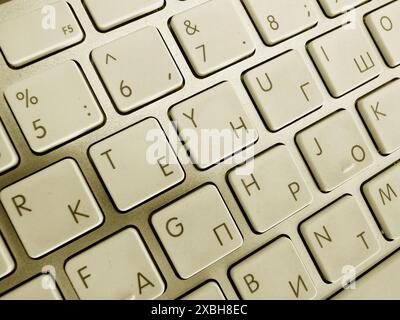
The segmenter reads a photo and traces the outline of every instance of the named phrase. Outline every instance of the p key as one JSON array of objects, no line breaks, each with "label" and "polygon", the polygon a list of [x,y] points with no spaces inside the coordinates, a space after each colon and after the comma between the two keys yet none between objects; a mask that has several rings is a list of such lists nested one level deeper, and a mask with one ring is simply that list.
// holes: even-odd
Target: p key
[{"label": "p key", "polygon": [[32,258],[37,258],[51,251],[83,234],[101,224],[104,219],[100,209],[75,161],[71,159],[65,159],[30,176],[0,191],[0,199],[26,250]]},{"label": "p key", "polygon": [[364,138],[360,133],[350,115],[347,111],[340,111],[331,115],[301,132],[296,136],[296,141],[319,186],[322,191],[327,192],[331,191],[349,179],[362,170],[370,166],[373,162],[373,158]]},{"label": "p key", "polygon": [[243,241],[242,237],[225,204],[216,187],[212,185],[206,185],[176,201],[153,215],[151,221],[154,228],[178,273],[184,279],[189,278],[238,248],[242,245]]}]

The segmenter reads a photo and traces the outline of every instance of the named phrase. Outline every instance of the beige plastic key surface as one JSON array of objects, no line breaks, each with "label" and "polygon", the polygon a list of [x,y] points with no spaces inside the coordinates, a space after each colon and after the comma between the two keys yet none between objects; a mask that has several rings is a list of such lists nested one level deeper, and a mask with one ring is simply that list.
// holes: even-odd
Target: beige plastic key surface
[{"label": "beige plastic key surface", "polygon": [[84,0],[85,5],[89,11],[98,29],[102,31],[107,31],[128,21],[144,15],[160,8],[164,5],[164,0],[112,0],[114,1],[106,0]]},{"label": "beige plastic key surface", "polygon": [[103,220],[103,216],[98,205],[91,192],[76,162],[71,159],[65,159],[7,187],[0,192],[0,198],[3,205],[26,250],[31,257],[37,258],[51,251],[85,233],[101,224]]},{"label": "beige plastic key surface", "polygon": [[41,58],[77,43],[83,39],[84,35],[75,17],[66,1],[58,1],[53,3],[47,4],[34,11],[0,23],[0,47],[6,59],[11,66],[16,67],[20,67]]},{"label": "beige plastic key surface", "polygon": [[303,300],[312,299],[316,294],[316,290],[303,264],[297,254],[293,245],[287,237],[282,237],[247,258],[231,269],[230,274],[237,289],[242,299],[251,300],[278,300],[283,299],[287,300],[298,299]]},{"label": "beige plastic key surface", "polygon": [[5,91],[5,96],[30,146],[35,152],[42,153],[71,140],[101,125],[104,120],[104,116],[83,75],[77,64],[73,61],[69,61],[9,86]]},{"label": "beige plastic key surface", "polygon": [[0,121],[0,174],[14,167],[18,164],[19,158],[9,137],[6,132],[1,120]]},{"label": "beige plastic key surface", "polygon": [[132,228],[128,228],[99,243],[74,257],[68,261],[65,268],[74,288],[80,299],[103,300],[132,300],[155,299],[163,293],[165,288],[164,283],[138,232]]},{"label": "beige plastic key surface", "polygon": [[396,80],[387,84],[373,92],[362,98],[357,103],[358,109],[372,136],[381,154],[388,155],[400,148],[400,129],[399,125],[400,113],[400,109],[397,102],[400,100],[400,80]]},{"label": "beige plastic key surface", "polygon": [[394,1],[386,6],[375,11],[369,14],[365,17],[365,22],[387,63],[390,67],[394,67],[400,64],[400,44],[398,40],[398,35],[400,31],[400,27],[398,23],[400,20],[400,1]]},{"label": "beige plastic key surface", "polygon": [[327,15],[332,18],[338,15],[348,11],[356,7],[369,1],[371,0],[319,0],[320,4]]},{"label": "beige plastic key surface", "polygon": [[285,146],[278,146],[260,155],[256,156],[254,160],[238,167],[229,173],[229,181],[233,189],[253,227],[256,231],[261,233],[266,231],[309,204],[313,200],[310,192],[292,158]]},{"label": "beige plastic key surface", "polygon": [[305,0],[301,1],[297,0],[281,0],[277,1],[273,0],[243,0],[244,4],[255,24],[264,41],[268,45],[274,45],[311,28],[317,24],[318,19],[315,13],[315,4],[310,0]]},{"label": "beige plastic key surface", "polygon": [[[271,131],[276,131],[286,126],[294,121],[319,108],[323,103],[323,98],[316,84],[315,80],[299,54],[295,51],[291,51],[261,65],[245,73],[243,79],[267,125]],[[283,66],[289,72],[283,72]]]},{"label": "beige plastic key surface", "polygon": [[212,281],[210,281],[204,285],[189,294],[184,296],[181,300],[209,300],[213,301],[220,300],[226,300],[226,299],[220,288],[216,282]]},{"label": "beige plastic key surface", "polygon": [[0,233],[0,278],[4,277],[13,271],[15,267],[15,264],[13,259]]},{"label": "beige plastic key surface", "polygon": [[356,200],[351,196],[345,196],[340,199],[307,220],[300,225],[300,231],[318,266],[326,281],[333,282],[343,279],[352,273],[356,274],[358,267],[364,264],[374,256],[380,249],[375,233],[372,229],[370,223],[365,214],[360,208]]},{"label": "beige plastic key surface", "polygon": [[325,192],[331,191],[339,186],[361,171],[373,164],[372,154],[363,136],[362,136],[348,111],[339,111],[334,113],[301,132],[296,137],[296,141],[321,190]]},{"label": "beige plastic key surface", "polygon": [[212,0],[193,8],[172,17],[171,22],[171,26],[182,48],[189,60],[191,65],[198,76],[206,76],[251,55],[255,51],[255,47],[249,33],[244,20],[245,13],[239,1],[225,0]]},{"label": "beige plastic key surface", "polygon": [[0,300],[62,300],[63,298],[60,292],[57,287],[56,283],[52,276],[48,275],[41,275],[29,281],[14,289],[8,293],[0,297]]},{"label": "beige plastic key surface", "polygon": [[381,71],[381,63],[375,48],[360,26],[356,25],[345,25],[318,38],[308,43],[307,48],[313,59],[332,96],[337,98],[341,96],[378,76]]},{"label": "beige plastic key surface", "polygon": [[242,245],[243,241],[242,237],[225,204],[216,187],[212,185],[205,185],[157,212],[151,217],[151,222],[167,253],[181,278],[187,279],[209,266],[238,248]]},{"label": "beige plastic key surface", "polygon": [[400,203],[400,163],[395,164],[365,184],[362,189],[372,210],[384,232],[385,237],[392,240],[400,238],[400,217],[399,213]]},{"label": "beige plastic key surface", "polygon": [[347,289],[342,291],[332,299],[337,300],[400,300],[400,276],[398,271],[400,268],[400,252],[398,252],[382,262],[376,267],[359,279]]},{"label": "beige plastic key surface", "polygon": [[211,166],[256,142],[258,138],[258,134],[254,126],[250,121],[245,108],[239,99],[231,84],[226,81],[218,85],[184,101],[172,107],[169,112],[171,119],[176,127],[181,138],[190,154],[191,159],[196,166],[201,169],[205,169]]},{"label": "beige plastic key surface", "polygon": [[119,39],[118,39],[92,51],[91,57],[106,87],[112,98],[117,109],[121,112],[125,113],[136,109],[178,89],[183,86],[183,79],[162,38],[156,27],[146,27]]},{"label": "beige plastic key surface", "polygon": [[185,175],[182,168],[157,121],[153,118],[149,118],[97,143],[89,149],[90,156],[105,185],[118,209],[122,211],[126,211],[146,201],[179,183],[184,179]]}]

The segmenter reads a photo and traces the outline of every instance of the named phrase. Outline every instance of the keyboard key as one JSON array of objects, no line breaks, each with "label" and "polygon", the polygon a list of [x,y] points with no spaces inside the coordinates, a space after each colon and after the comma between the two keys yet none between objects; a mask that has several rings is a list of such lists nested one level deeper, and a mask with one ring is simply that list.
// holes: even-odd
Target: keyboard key
[{"label": "keyboard key", "polygon": [[317,264],[325,280],[330,282],[334,282],[338,280],[347,273],[349,267],[357,269],[378,252],[380,248],[374,233],[367,219],[354,198],[350,196],[345,196],[313,216],[301,224],[300,229],[301,233]]},{"label": "keyboard key", "polygon": [[400,44],[397,40],[397,36],[400,31],[400,28],[397,23],[400,19],[400,1],[395,1],[384,7],[367,15],[365,18],[365,22],[368,28],[385,59],[387,64],[391,67],[395,67],[400,64]]},{"label": "keyboard key", "polygon": [[384,234],[387,238],[392,240],[400,238],[400,218],[398,213],[400,205],[400,163],[397,163],[381,173],[363,186],[363,191],[371,208],[384,232]]},{"label": "keyboard key", "polygon": [[216,187],[212,185],[206,185],[178,200],[154,214],[151,219],[152,224],[179,275],[184,279],[189,278],[222,258],[235,250],[241,246],[243,242],[241,235],[234,222],[225,204]]},{"label": "keyboard key", "polygon": [[332,18],[336,16],[346,12],[354,8],[355,7],[370,1],[371,0],[343,0],[337,1],[339,0],[319,0],[320,4],[327,15]]},{"label": "keyboard key", "polygon": [[293,245],[289,239],[285,237],[281,237],[249,257],[232,268],[230,274],[241,298],[247,300],[289,300],[302,299],[300,300],[312,299],[316,294],[316,290],[303,264],[297,254]]},{"label": "keyboard key", "polygon": [[300,1],[296,0],[282,0],[278,1],[270,0],[244,0],[244,3],[258,30],[266,44],[271,46],[283,41],[311,28],[317,24],[318,19],[315,13],[314,3],[309,0]]},{"label": "keyboard key", "polygon": [[4,22],[0,24],[0,46],[5,57],[9,64],[14,67],[19,67],[75,44],[81,41],[85,37],[77,21],[68,4],[64,1],[58,1],[42,7],[32,12]]},{"label": "keyboard key", "polygon": [[400,148],[400,128],[398,125],[398,120],[400,117],[400,110],[398,106],[398,102],[400,98],[400,80],[396,80],[387,84],[368,95],[360,99],[357,104],[358,105],[358,109],[372,136],[377,146],[380,153],[386,155],[390,154]]},{"label": "keyboard key", "polygon": [[13,259],[1,235],[0,236],[0,278],[1,278],[7,275],[13,271],[15,267],[15,264]]},{"label": "keyboard key", "polygon": [[[246,163],[234,169],[229,175],[229,181],[246,214],[250,221],[253,228],[260,233],[264,232],[278,224],[291,215],[305,207],[312,201],[312,197],[306,184],[298,169],[294,163],[290,154],[284,146],[279,146],[262,154],[255,157],[254,161]],[[268,208],[268,214],[266,214],[266,208]]]},{"label": "keyboard key", "polygon": [[335,300],[339,300],[343,299],[348,300],[400,300],[400,277],[398,271],[400,267],[400,253],[398,252],[380,264],[358,280],[357,281],[354,288],[346,290],[344,290],[333,298]]},{"label": "keyboard key", "polygon": [[199,301],[204,300],[209,300],[213,301],[222,300],[226,300],[226,299],[223,293],[217,283],[213,281],[210,281],[204,285],[187,295],[182,298],[182,300],[195,300]]},{"label": "keyboard key", "polygon": [[69,260],[66,265],[66,272],[71,281],[74,288],[80,299],[101,300],[133,300],[154,299],[160,296],[164,291],[165,287],[162,279],[139,234],[134,228],[127,228],[78,255]]},{"label": "keyboard key", "polygon": [[153,118],[149,118],[122,131],[92,146],[89,151],[90,156],[105,185],[118,209],[122,211],[126,211],[144,202],[183,181],[185,175],[181,167],[158,122]]},{"label": "keyboard key", "polygon": [[375,49],[360,28],[350,28],[345,26],[328,33],[308,43],[307,48],[312,57],[330,92],[336,98],[341,96],[378,76],[381,70],[381,66]]},{"label": "keyboard key", "polygon": [[103,0],[84,0],[84,3],[88,10],[98,29],[102,31],[107,31],[126,22],[161,8],[164,4],[164,0],[119,0],[115,1]]},{"label": "keyboard key", "polygon": [[114,41],[94,50],[91,55],[94,63],[105,85],[113,100],[116,107],[120,112],[125,113],[136,109],[176,90],[183,86],[183,79],[162,38],[158,31],[155,27],[146,27],[140,30]]},{"label": "keyboard key", "polygon": [[69,141],[101,125],[104,120],[104,116],[77,64],[71,60],[44,72],[19,82],[7,88],[4,94],[32,150],[38,153],[42,153]]},{"label": "keyboard key", "polygon": [[340,111],[334,113],[301,132],[296,137],[296,141],[321,190],[325,192],[331,191],[339,186],[361,171],[373,164],[372,154],[366,143],[364,138],[359,131],[350,114],[346,111]]},{"label": "keyboard key", "polygon": [[238,1],[224,0],[212,0],[203,4],[181,13],[175,16],[171,19],[171,26],[182,48],[189,60],[191,65],[198,76],[204,77],[249,56],[254,53],[255,47],[247,29],[243,18],[245,14]]},{"label": "keyboard key", "polygon": [[1,121],[0,122],[0,174],[14,167],[18,164],[19,160],[19,158],[14,148],[10,139],[9,138]]},{"label": "keyboard key", "polygon": [[41,275],[20,286],[8,293],[0,297],[0,300],[64,300],[60,292],[57,287],[57,285],[52,276],[48,275]]},{"label": "keyboard key", "polygon": [[206,169],[250,145],[254,143],[258,140],[258,134],[251,122],[235,91],[230,83],[225,82],[186,100],[174,106],[170,110],[170,117],[177,129],[181,139],[184,143],[194,164],[201,169]]},{"label": "keyboard key", "polygon": [[[309,113],[319,108],[323,103],[323,98],[312,76],[298,52],[292,51],[265,63],[245,73],[243,79],[251,95],[270,130],[275,131],[279,130]],[[285,73],[282,72],[282,65],[290,71],[290,77]]]},{"label": "keyboard key", "polygon": [[0,199],[26,250],[32,258],[37,258],[57,248],[94,228],[102,223],[103,216],[79,168],[73,159],[65,159],[7,187],[0,192]]}]

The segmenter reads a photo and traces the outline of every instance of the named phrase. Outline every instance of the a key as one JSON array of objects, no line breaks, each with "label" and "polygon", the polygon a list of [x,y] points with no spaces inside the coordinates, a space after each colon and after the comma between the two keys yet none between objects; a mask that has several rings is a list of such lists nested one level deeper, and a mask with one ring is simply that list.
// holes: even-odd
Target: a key
[{"label": "a key", "polygon": [[11,141],[6,132],[1,120],[0,121],[0,174],[14,167],[18,164],[19,158],[13,146]]},{"label": "a key", "polygon": [[39,153],[45,152],[71,140],[101,125],[104,120],[104,116],[97,103],[80,69],[75,62],[69,61],[44,72],[16,83],[6,89],[5,96],[32,150]]},{"label": "a key", "polygon": [[400,219],[399,215],[400,201],[400,163],[395,164],[365,184],[362,189],[365,196],[380,225],[384,232],[385,237],[392,240],[400,238]]},{"label": "a key", "polygon": [[297,254],[293,245],[289,239],[285,237],[281,237],[244,260],[232,268],[230,274],[233,281],[242,299],[250,300],[278,300],[283,299],[287,300],[300,299],[302,300],[311,299],[316,295],[316,290],[303,264]]},{"label": "a key", "polygon": [[357,103],[358,109],[381,154],[388,155],[400,148],[400,128],[398,124],[398,119],[400,119],[400,109],[398,106],[398,102],[400,98],[400,80],[396,80],[387,84],[366,96],[360,99]]},{"label": "a key", "polygon": [[218,284],[214,281],[210,281],[194,291],[189,294],[185,295],[182,299],[183,300],[198,300],[196,301],[205,300],[210,300],[214,301],[221,300],[226,300],[226,299]]},{"label": "a key", "polygon": [[321,190],[325,192],[331,191],[348,180],[355,175],[371,165],[373,161],[372,155],[370,150],[348,111],[339,111],[334,113],[301,132],[296,137],[296,141]]},{"label": "a key", "polygon": [[356,88],[378,76],[381,70],[381,64],[375,49],[360,27],[345,25],[318,38],[308,43],[307,48],[312,57],[332,96],[337,98]]},{"label": "a key", "polygon": [[65,268],[68,276],[80,299],[103,300],[133,300],[154,299],[161,295],[164,291],[164,283],[138,232],[132,228],[128,228],[99,243],[93,247],[79,254],[68,261]]},{"label": "a key", "polygon": [[0,233],[0,278],[2,278],[10,273],[14,270],[15,266],[14,260],[13,259]]},{"label": "a key", "polygon": [[255,51],[255,47],[249,33],[244,20],[245,14],[238,1],[224,0],[212,0],[174,16],[171,20],[171,26],[182,48],[189,60],[191,65],[198,76],[204,77],[251,55]]},{"label": "a key", "polygon": [[353,9],[358,6],[367,2],[371,0],[319,0],[320,4],[327,15],[332,18],[336,16],[346,12]]},{"label": "a key", "polygon": [[91,55],[95,65],[105,85],[113,100],[116,107],[120,112],[125,113],[136,109],[176,90],[182,87],[183,83],[183,79],[162,38],[158,31],[155,27],[147,27],[114,41],[94,50]]},{"label": "a key", "polygon": [[152,216],[151,221],[154,228],[178,273],[184,279],[189,278],[222,258],[238,248],[242,245],[243,241],[242,237],[233,220],[223,200],[216,187],[212,185],[205,185],[157,212]]},{"label": "a key", "polygon": [[[323,98],[312,76],[298,52],[292,51],[263,64],[245,73],[243,78],[246,85],[268,127],[272,131],[276,131],[284,127],[311,112],[319,108],[323,102]],[[282,66],[288,70],[288,73],[282,71]]]},{"label": "a key", "polygon": [[8,293],[0,297],[0,300],[62,300],[63,298],[59,290],[55,281],[51,275],[43,274],[25,283],[14,289]]},{"label": "a key", "polygon": [[278,146],[260,155],[256,156],[254,160],[238,167],[229,173],[229,181],[233,189],[253,227],[257,232],[261,233],[266,231],[309,204],[313,199],[298,169],[294,163],[290,154],[284,146]]},{"label": "a key", "polygon": [[0,47],[6,59],[11,66],[15,67],[19,67],[75,44],[81,41],[85,37],[75,17],[66,1],[58,1],[53,3],[43,6],[35,11],[4,22],[0,23]]},{"label": "a key", "polygon": [[258,30],[266,44],[271,46],[288,39],[298,34],[311,28],[317,24],[318,19],[314,11],[314,3],[309,0],[297,1],[299,0],[282,0],[278,1],[270,0],[244,0],[244,3]]},{"label": "a key", "polygon": [[7,187],[0,192],[0,199],[26,250],[31,257],[37,258],[51,251],[85,233],[101,224],[103,220],[103,216],[98,205],[91,192],[76,162],[71,159],[65,159]]},{"label": "a key", "polygon": [[241,150],[256,142],[258,138],[258,133],[247,115],[245,110],[231,84],[226,81],[212,88],[186,100],[172,107],[169,112],[171,119],[174,123],[182,140],[190,154],[191,159],[196,166],[201,169],[206,169]]},{"label": "a key", "polygon": [[84,3],[90,13],[91,16],[94,21],[97,28],[102,31],[107,31],[113,28],[131,20],[137,18],[161,8],[164,4],[164,0],[116,0],[112,1],[106,0],[84,0]]},{"label": "a key", "polygon": [[360,208],[356,200],[351,196],[345,196],[340,199],[307,220],[300,225],[300,231],[318,266],[324,278],[328,281],[332,283],[342,278],[342,281],[355,279],[345,279],[348,277],[356,274],[358,267],[364,264],[379,251],[380,247],[374,232],[364,213]]},{"label": "a key", "polygon": [[92,146],[89,151],[90,156],[105,185],[118,209],[122,211],[126,211],[144,202],[181,182],[184,178],[184,173],[158,122],[153,118],[149,118],[122,131]]},{"label": "a key", "polygon": [[365,22],[368,28],[379,48],[385,59],[387,64],[391,67],[395,67],[400,64],[400,44],[397,40],[400,29],[398,22],[400,19],[400,1],[395,1],[382,8],[369,14],[365,18]]},{"label": "a key", "polygon": [[356,281],[352,287],[352,285],[346,290],[341,291],[338,295],[334,296],[333,300],[400,300],[400,276],[398,271],[400,267],[400,252],[397,252],[386,260],[370,271],[365,275]]}]

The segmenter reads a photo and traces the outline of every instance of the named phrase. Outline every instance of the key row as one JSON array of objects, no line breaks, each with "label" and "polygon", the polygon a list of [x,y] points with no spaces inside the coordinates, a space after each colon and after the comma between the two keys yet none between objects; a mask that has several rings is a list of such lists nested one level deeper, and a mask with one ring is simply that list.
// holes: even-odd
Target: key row
[{"label": "key row", "polygon": [[[318,22],[315,3],[311,0],[301,1],[285,0],[277,2],[272,0],[245,0],[242,7],[241,1],[221,0],[212,0],[173,16],[170,20],[170,26],[180,45],[196,74],[201,77],[209,75],[245,58],[253,54],[256,49],[245,20],[247,11],[264,41],[268,45],[274,45],[316,26]],[[80,42],[84,39],[84,34],[76,18],[66,1],[58,1],[40,9],[0,24],[0,46],[9,64],[14,67],[19,67]],[[128,21],[163,8],[165,4],[165,0],[137,1],[119,0],[117,6],[105,1],[84,0],[84,4],[98,29],[107,31]],[[389,66],[394,67],[400,63],[395,37],[396,33],[396,23],[400,17],[399,3],[397,1],[366,15],[366,24]],[[320,0],[321,5],[329,16],[335,16],[368,1],[366,0],[348,0],[339,2],[330,0]],[[125,42],[125,46],[117,40],[103,47],[111,50],[115,45],[117,52],[122,47],[127,51],[122,55],[125,59],[130,51],[136,49]],[[347,34],[339,34],[328,41],[335,47],[330,49],[336,51],[337,40],[349,44]],[[29,41],[24,37],[24,32],[27,28],[32,32]],[[151,59],[151,55],[146,59],[137,59],[143,61],[158,62],[158,59]],[[9,37],[9,29],[14,30],[13,37]]]},{"label": "key row", "polygon": [[[154,214],[151,222],[156,230],[162,245],[166,251],[179,275],[184,279],[202,270],[241,246],[242,238],[216,188],[211,185],[206,185]],[[136,229],[130,227],[113,235],[67,261],[65,270],[77,294],[80,299],[153,299],[159,297],[165,291],[165,284],[154,262]],[[379,250],[379,244],[370,220],[360,208],[356,200],[349,196],[345,196],[300,224],[300,231],[324,279],[330,282],[338,282],[344,274],[343,268],[352,266],[354,272],[369,263]],[[281,237],[248,256],[230,268],[229,275],[241,299],[313,299],[317,294],[315,286],[289,237]],[[34,298],[61,299],[62,295],[51,275],[43,275],[21,286],[2,297],[6,299],[21,299]],[[215,281],[183,298],[186,299],[200,298],[206,294],[213,294],[219,299],[225,298]],[[208,196],[213,200],[204,205],[203,196]],[[204,245],[198,246],[200,239]],[[187,259],[189,253],[192,259]]]},{"label": "key row", "polygon": [[[0,196],[3,205],[27,253],[34,258],[40,257],[92,230],[102,224],[103,216],[81,172],[73,160],[66,159],[51,166],[2,190]],[[197,189],[152,214],[151,224],[161,244],[181,279],[188,279],[242,246],[243,238],[217,188],[209,184]],[[354,197],[348,195],[343,197],[301,223],[299,230],[317,265],[322,276],[326,281],[334,283],[342,278],[344,266],[353,266],[355,270],[365,265],[379,250],[379,234],[370,214],[366,214]],[[307,206],[312,200],[306,185],[287,151],[281,145],[256,158],[253,171],[249,168],[238,168],[229,175],[229,181],[253,228],[258,232],[264,232]],[[115,251],[111,240],[121,236],[115,236],[71,259],[66,265],[66,270],[80,297],[89,297],[106,292],[114,297],[123,298],[122,292],[128,293],[125,288],[117,294],[109,290],[98,290],[103,280],[89,288],[88,283],[108,271],[120,275],[130,262],[117,262],[130,256],[120,249]],[[374,214],[385,237],[389,240],[399,239],[400,235],[400,221],[397,216],[400,182],[400,167],[398,162],[364,184],[362,188],[366,199]],[[139,298],[150,297],[142,294],[142,288],[149,286],[159,295],[165,290],[156,269],[135,229],[130,229],[126,233],[133,234],[139,244],[134,257],[137,275]],[[232,277],[241,295],[256,298],[262,276],[249,273],[236,277],[234,271]],[[0,277],[6,276],[16,267],[4,241],[0,238]],[[258,260],[259,253],[246,260],[233,269],[258,270]],[[112,256],[117,265],[116,270],[101,261]],[[297,292],[300,284],[310,288],[303,272],[302,280],[297,283]],[[264,167],[272,165],[273,175],[266,177]],[[113,283],[126,283],[121,279],[115,279],[105,276]],[[309,298],[315,295],[311,289],[304,292]],[[277,159],[282,162],[282,166],[275,168]],[[140,256],[144,263],[139,265],[136,259]],[[114,247],[126,248],[122,242]],[[263,288],[259,293],[264,297],[265,293]],[[66,178],[60,181],[60,174]],[[200,240],[204,245],[198,246]],[[294,263],[287,264],[296,267]]]}]

